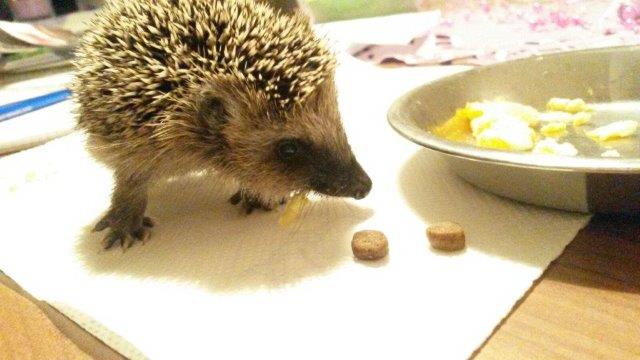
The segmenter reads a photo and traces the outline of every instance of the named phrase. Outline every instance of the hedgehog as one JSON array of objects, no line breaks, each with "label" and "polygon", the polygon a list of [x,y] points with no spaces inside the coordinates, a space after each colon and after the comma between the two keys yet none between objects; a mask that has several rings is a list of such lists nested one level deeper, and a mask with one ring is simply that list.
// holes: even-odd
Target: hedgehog
[{"label": "hedgehog", "polygon": [[255,209],[271,210],[297,194],[315,193],[321,196],[363,198],[370,192],[372,182],[353,154],[342,125],[334,79],[336,59],[323,40],[316,36],[308,19],[300,13],[288,14],[251,0],[117,0],[108,3],[97,13],[77,48],[76,74],[71,87],[78,105],[77,126],[87,134],[87,150],[97,160],[114,171],[114,186],[109,209],[94,227],[94,231],[106,231],[102,244],[105,250],[118,243],[123,249],[148,238],[154,222],[145,214],[149,187],[167,177],[183,176],[198,171],[210,172],[238,189],[229,200],[248,214]]}]

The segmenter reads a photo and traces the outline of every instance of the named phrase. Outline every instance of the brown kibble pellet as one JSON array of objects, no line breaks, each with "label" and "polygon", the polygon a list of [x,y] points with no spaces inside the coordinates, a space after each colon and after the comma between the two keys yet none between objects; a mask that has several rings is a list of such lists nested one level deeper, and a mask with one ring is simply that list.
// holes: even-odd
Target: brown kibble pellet
[{"label": "brown kibble pellet", "polygon": [[354,234],[351,245],[354,256],[358,259],[363,260],[376,260],[384,258],[388,253],[388,241],[383,232],[372,230],[362,230],[364,231],[359,231]]},{"label": "brown kibble pellet", "polygon": [[465,246],[465,236],[464,229],[458,224],[451,222],[442,222],[433,224],[427,228],[427,236],[431,245],[435,249],[445,251],[457,251],[462,250]]}]

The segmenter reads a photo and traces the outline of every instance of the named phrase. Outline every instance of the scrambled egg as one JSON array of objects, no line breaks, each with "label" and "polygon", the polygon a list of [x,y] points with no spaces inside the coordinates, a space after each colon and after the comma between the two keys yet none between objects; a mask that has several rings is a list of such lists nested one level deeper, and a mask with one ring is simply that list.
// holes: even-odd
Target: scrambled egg
[{"label": "scrambled egg", "polygon": [[537,143],[532,152],[538,154],[560,155],[563,156],[575,156],[578,154],[578,150],[570,143],[559,143],[554,139],[544,139]]},{"label": "scrambled egg", "polygon": [[618,151],[614,149],[611,149],[606,151],[601,154],[601,157],[621,157],[621,155]]},{"label": "scrambled egg", "polygon": [[586,133],[589,137],[597,141],[604,141],[608,140],[621,138],[628,137],[635,134],[638,128],[638,122],[631,120],[627,120],[623,121],[618,121],[595,129]]},{"label": "scrambled egg", "polygon": [[293,223],[297,219],[304,208],[309,202],[306,194],[297,194],[289,200],[283,213],[279,219],[279,224],[282,226],[287,226]]},{"label": "scrambled egg", "polygon": [[540,113],[537,119],[541,122],[572,122],[574,126],[581,126],[591,121],[591,114],[583,111],[575,113],[571,113],[563,111],[549,111],[551,112]]},{"label": "scrambled egg", "polygon": [[591,120],[591,114],[587,112],[579,112],[575,114],[574,114],[572,119],[573,125],[574,127],[578,127],[586,124],[590,122]]},{"label": "scrambled egg", "polygon": [[503,150],[529,150],[533,148],[536,135],[532,127],[537,125],[538,112],[532,107],[516,103],[503,101],[477,102],[470,103],[465,107],[456,111],[455,115],[443,124],[433,130],[434,134],[448,140],[464,142],[471,142],[482,147]]},{"label": "scrambled egg", "polygon": [[577,99],[553,98],[548,101],[547,105],[547,109],[551,111],[560,111],[572,113],[584,112],[585,111],[590,111],[591,109],[584,100],[579,98]]},{"label": "scrambled egg", "polygon": [[531,127],[537,124],[538,111],[531,107],[517,103],[502,101],[497,102],[476,102],[467,104],[465,108],[465,113],[469,119],[471,132],[476,141],[477,145],[481,147],[504,150],[529,150],[534,147],[535,137],[535,133]]},{"label": "scrambled egg", "polygon": [[537,126],[538,120],[539,112],[533,107],[513,102],[503,101],[486,101],[484,102],[474,102],[467,104],[466,108],[465,108],[468,113],[474,115],[471,119],[484,116],[495,117],[509,116],[517,118],[531,126]]},{"label": "scrambled egg", "polygon": [[567,123],[563,122],[552,122],[541,127],[540,132],[542,134],[546,136],[560,136],[565,134],[567,130]]},{"label": "scrambled egg", "polygon": [[514,117],[506,117],[492,122],[483,129],[477,133],[476,138],[477,144],[482,147],[503,150],[514,150],[518,151],[529,150],[533,148],[535,140],[535,132],[527,124]]},{"label": "scrambled egg", "polygon": [[[458,109],[453,117],[432,131],[437,135],[449,140],[471,143],[484,148],[518,151],[531,151],[536,154],[551,154],[565,156],[575,156],[579,153],[574,145],[568,142],[559,143],[557,139],[567,134],[570,125],[576,128],[591,122],[593,107],[581,99],[551,98],[547,104],[546,111],[540,112],[531,106],[505,101],[485,101],[468,103],[463,109]],[[640,125],[637,121],[617,121],[584,133],[594,141],[603,141],[631,136],[637,132]],[[615,150],[602,152],[601,157],[618,157],[622,156]]]},{"label": "scrambled egg", "polygon": [[433,133],[447,140],[463,142],[467,141],[470,137],[471,130],[470,123],[470,114],[464,109],[459,109],[454,116],[443,124],[437,127],[433,131]]},{"label": "scrambled egg", "polygon": [[551,112],[540,113],[537,119],[541,122],[569,122],[573,120],[573,114],[567,112],[559,111],[549,111]]}]

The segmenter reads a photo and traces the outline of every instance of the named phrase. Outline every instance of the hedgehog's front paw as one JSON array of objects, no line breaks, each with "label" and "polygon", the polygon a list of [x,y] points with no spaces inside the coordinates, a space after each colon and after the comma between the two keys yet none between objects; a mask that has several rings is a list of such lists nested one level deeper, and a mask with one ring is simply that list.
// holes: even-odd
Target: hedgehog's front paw
[{"label": "hedgehog's front paw", "polygon": [[270,211],[274,209],[274,205],[263,201],[257,197],[250,194],[244,191],[237,191],[229,200],[230,204],[236,205],[240,204],[240,205],[246,214],[251,214],[254,210],[258,209],[266,211]]},{"label": "hedgehog's front paw", "polygon": [[145,216],[140,220],[136,221],[130,217],[121,218],[113,215],[112,210],[101,219],[95,226],[93,231],[98,232],[109,228],[107,234],[102,241],[102,245],[105,250],[111,248],[115,243],[119,242],[123,251],[132,246],[135,241],[141,241],[144,243],[150,236],[150,229],[154,224],[151,218]]}]

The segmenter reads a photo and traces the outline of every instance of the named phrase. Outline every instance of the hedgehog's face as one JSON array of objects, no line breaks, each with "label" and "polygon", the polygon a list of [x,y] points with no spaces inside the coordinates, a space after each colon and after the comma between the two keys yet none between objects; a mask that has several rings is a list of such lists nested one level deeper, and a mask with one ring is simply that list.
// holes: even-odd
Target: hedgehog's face
[{"label": "hedgehog's face", "polygon": [[[348,146],[336,152],[335,143],[336,138],[332,139],[314,139],[307,134],[285,131],[279,138],[272,143],[272,153],[268,160],[277,176],[292,184],[297,184],[296,190],[310,190],[330,196],[351,197],[358,199],[364,198],[369,192],[372,184],[370,179],[351,152]],[[340,140],[344,139],[344,134],[333,134],[339,136]]]},{"label": "hedgehog's face", "polygon": [[300,105],[286,111],[278,110],[257,92],[249,90],[245,93],[230,97],[225,107],[226,118],[220,130],[220,138],[224,140],[223,160],[225,170],[249,190],[257,193],[270,200],[286,196],[292,192],[303,191],[312,191],[331,196],[362,198],[368,194],[373,184],[352,153],[343,129],[337,107],[337,103],[332,81],[326,81]]}]

